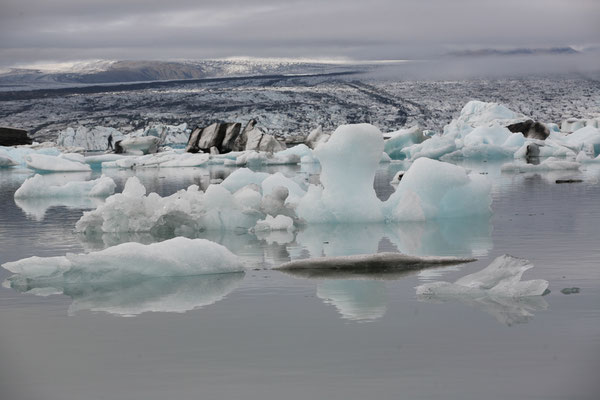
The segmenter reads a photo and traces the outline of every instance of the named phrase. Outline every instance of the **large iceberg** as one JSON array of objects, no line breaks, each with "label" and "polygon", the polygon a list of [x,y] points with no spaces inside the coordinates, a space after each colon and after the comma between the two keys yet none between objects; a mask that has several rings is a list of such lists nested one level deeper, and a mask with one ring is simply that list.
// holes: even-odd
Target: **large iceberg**
[{"label": "large iceberg", "polygon": [[89,196],[90,197],[105,197],[113,195],[116,185],[112,178],[103,175],[97,179],[89,181],[73,181],[58,185],[55,184],[55,180],[47,175],[41,175],[37,174],[29,178],[13,193],[15,198],[73,197]]},{"label": "large iceberg", "polygon": [[328,142],[322,144],[314,151],[322,166],[321,179],[323,187],[311,185],[307,193],[300,201],[296,210],[299,217],[310,223],[387,222],[411,221],[450,217],[457,217],[490,213],[491,195],[491,185],[487,179],[477,174],[469,174],[464,168],[450,164],[425,158],[420,158],[414,162],[399,183],[395,193],[385,202],[381,202],[377,197],[373,188],[373,181],[383,147],[383,138],[378,129],[368,124],[343,125],[334,132]]},{"label": "large iceberg", "polygon": [[172,277],[237,272],[244,271],[245,267],[240,259],[223,246],[204,239],[192,239],[178,237],[166,241],[145,245],[133,242],[125,243],[96,252],[77,254],[68,253],[64,256],[50,257],[32,257],[2,264],[2,267],[15,274],[7,279],[10,285],[25,285],[32,282],[54,282],[67,283],[100,282],[135,280],[146,277]]}]

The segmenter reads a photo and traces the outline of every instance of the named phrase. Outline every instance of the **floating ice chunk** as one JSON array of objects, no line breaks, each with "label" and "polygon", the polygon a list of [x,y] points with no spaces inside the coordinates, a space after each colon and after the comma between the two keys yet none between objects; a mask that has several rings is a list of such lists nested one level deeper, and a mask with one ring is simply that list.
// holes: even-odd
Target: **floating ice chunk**
[{"label": "floating ice chunk", "polygon": [[294,203],[296,203],[307,193],[296,182],[291,179],[284,176],[281,172],[277,172],[276,174],[270,175],[265,179],[261,183],[263,195],[271,194],[276,187],[284,187],[288,189],[288,196],[287,201]]},{"label": "floating ice chunk", "polygon": [[272,215],[267,215],[265,219],[257,221],[256,225],[254,226],[253,231],[257,232],[264,231],[275,231],[284,230],[291,231],[294,227],[294,223],[293,219],[287,216],[283,215],[278,215],[275,217],[270,216]]},{"label": "floating ice chunk", "polygon": [[89,181],[74,181],[59,185],[53,185],[53,180],[41,175],[37,174],[32,177],[27,179],[14,193],[14,198],[32,198],[55,197],[79,197],[83,196],[96,197],[107,197],[114,193],[116,186],[115,182],[109,177],[103,176],[95,180]]},{"label": "floating ice chunk", "polygon": [[414,126],[408,129],[404,129],[384,135],[385,136],[390,137],[385,141],[384,150],[392,159],[402,159],[406,156],[401,152],[403,148],[416,144],[421,143],[427,139],[423,134],[423,130],[418,126]]},{"label": "floating ice chunk", "polygon": [[308,146],[313,149],[317,149],[315,148],[321,143],[325,143],[330,137],[330,135],[323,132],[322,127],[323,126],[319,126],[310,132],[305,141]]},{"label": "floating ice chunk", "polygon": [[573,132],[582,128],[585,126],[585,121],[580,119],[572,118],[567,119],[561,122],[561,129],[559,129],[563,132]]},{"label": "floating ice chunk", "polygon": [[0,154],[0,168],[9,167],[18,165],[18,163],[10,157],[7,155]]},{"label": "floating ice chunk", "polygon": [[284,156],[295,155],[301,158],[306,156],[307,157],[313,157],[313,152],[307,145],[303,144],[299,144],[299,145],[294,146],[282,151],[275,153],[275,156]]},{"label": "floating ice chunk", "polygon": [[331,257],[320,257],[293,261],[283,264],[276,268],[280,270],[301,270],[312,269],[360,272],[384,272],[397,271],[416,270],[434,266],[453,265],[466,263],[475,261],[475,259],[454,257],[422,256],[424,257],[406,255],[401,253],[387,252],[383,253],[365,254]]},{"label": "floating ice chunk", "polygon": [[142,168],[154,168],[185,167],[194,167],[206,165],[210,159],[210,155],[202,153],[179,153],[175,151],[168,151],[159,153],[140,156],[123,156],[112,161],[108,161],[102,162],[102,168],[119,168],[123,169]]},{"label": "floating ice chunk", "polygon": [[344,125],[337,128],[328,141],[320,144],[314,152],[322,166],[321,179],[324,189],[311,185],[306,195],[301,199],[297,209],[298,216],[311,223],[339,222],[352,222],[383,221],[381,203],[377,197],[373,188],[373,182],[383,149],[383,138],[381,132],[374,126],[366,124]]},{"label": "floating ice chunk", "polygon": [[476,127],[476,128],[464,137],[463,142],[464,146],[472,146],[485,144],[498,145],[503,145],[512,134],[509,129],[503,126],[494,125],[489,127],[483,126]]},{"label": "floating ice chunk", "polygon": [[600,155],[594,158],[591,157],[583,151],[579,152],[576,158],[576,162],[581,163],[600,163]]},{"label": "floating ice chunk", "polygon": [[41,154],[32,154],[25,155],[24,159],[28,167],[37,171],[56,172],[83,171],[92,171],[89,165],[79,162],[70,160],[56,156]]},{"label": "floating ice chunk", "polygon": [[[500,104],[491,102],[485,102],[473,100],[468,102],[462,109],[459,117],[458,122],[470,125],[473,127],[482,126],[487,126],[492,123],[496,123],[499,121],[509,121],[525,119],[524,115],[515,112]],[[506,125],[503,122],[502,125]]]},{"label": "floating ice chunk", "polygon": [[[571,149],[562,145],[562,144],[551,139],[548,139],[544,141],[532,139],[527,139],[524,143],[514,154],[514,158],[525,158],[532,155],[538,157],[575,157],[576,153]],[[531,149],[532,145],[535,149]]]},{"label": "floating ice chunk", "polygon": [[120,154],[114,154],[110,153],[112,154],[105,154],[90,156],[86,156],[84,161],[88,164],[93,165],[99,165],[105,162],[110,162],[115,161],[132,156]]},{"label": "floating ice chunk", "polygon": [[125,152],[137,154],[141,154],[156,153],[160,142],[159,138],[152,136],[142,136],[140,137],[129,137],[125,139],[120,142],[120,146],[124,149]]},{"label": "floating ice chunk", "polygon": [[57,156],[62,153],[55,147],[32,148],[34,146],[24,146],[10,147],[0,146],[0,154],[11,158],[19,164],[25,164],[25,156],[32,154],[42,154],[46,155]]},{"label": "floating ice chunk", "polygon": [[479,297],[483,296],[506,297],[516,297],[539,296],[544,294],[549,285],[548,281],[539,279],[537,280],[521,281],[523,273],[534,266],[529,261],[508,255],[504,255],[495,259],[489,266],[478,272],[460,278],[454,283],[442,282],[427,283],[416,288],[417,295],[434,296],[470,296]]},{"label": "floating ice chunk", "polygon": [[490,213],[491,195],[490,197],[491,185],[487,179],[477,174],[470,174],[462,167],[425,158],[420,158],[413,163],[400,182],[397,189],[384,204],[384,210],[387,220],[394,221],[414,221],[438,218],[459,217],[470,215],[484,215]]},{"label": "floating ice chunk", "polygon": [[573,147],[582,148],[585,146],[590,146],[593,150],[594,156],[600,155],[600,129],[596,128],[592,126],[587,126],[577,130],[571,134],[565,137],[564,141]]},{"label": "floating ice chunk", "polygon": [[66,283],[100,282],[134,280],[144,277],[171,277],[226,273],[244,271],[244,266],[240,259],[223,246],[204,239],[192,239],[178,237],[166,241],[145,245],[133,242],[121,244],[101,251],[81,254],[68,253],[64,256],[43,258],[39,257],[32,257],[13,262],[6,263],[1,266],[14,274],[8,280],[12,285],[39,280],[48,282],[55,281]]},{"label": "floating ice chunk", "polygon": [[517,162],[503,164],[501,167],[501,172],[513,172],[517,173],[541,171],[564,170],[578,170],[582,164],[577,162],[562,160],[552,157],[546,159],[539,164],[528,164],[524,162],[517,161]]},{"label": "floating ice chunk", "polygon": [[162,197],[155,193],[145,196],[146,190],[136,177],[128,178],[123,192],[107,198],[106,203],[89,212],[85,212],[76,225],[76,231],[85,233],[104,232],[148,232],[156,236],[191,235],[204,230],[232,230],[239,229],[246,230],[254,226],[257,220],[264,218],[264,213],[258,209],[258,202],[240,203],[246,197],[234,195],[221,185],[210,185],[204,194],[196,185],[189,186],[187,190],[181,190],[170,196]]},{"label": "floating ice chunk", "polygon": [[292,165],[300,163],[301,158],[299,155],[291,153],[283,154],[280,152],[274,154],[265,152],[251,151],[247,151],[235,159],[235,162],[229,161],[225,161],[226,165],[248,166],[253,167],[258,167],[266,165]]},{"label": "floating ice chunk", "polygon": [[464,158],[465,159],[493,160],[509,158],[513,158],[514,154],[515,148],[509,148],[502,146],[491,144],[479,144],[466,147],[466,146],[458,150],[445,154],[439,158],[443,161],[447,161]]},{"label": "floating ice chunk", "polygon": [[444,155],[455,151],[458,149],[456,141],[454,138],[445,136],[436,135],[419,144],[416,144],[403,149],[401,153],[406,154],[406,158],[411,159],[425,158],[438,159]]},{"label": "floating ice chunk", "polygon": [[268,173],[260,172],[255,172],[247,168],[241,168],[236,170],[227,177],[221,184],[222,186],[226,188],[231,192],[235,192],[245,186],[250,184],[254,184],[261,185],[262,183],[269,175]]},{"label": "floating ice chunk", "polygon": [[513,133],[506,139],[502,145],[503,147],[512,148],[518,148],[522,147],[525,143],[526,139],[522,133],[520,132],[517,132]]},{"label": "floating ice chunk", "polygon": [[62,159],[64,159],[80,163],[85,163],[85,158],[82,154],[78,153],[61,153],[58,157]]}]

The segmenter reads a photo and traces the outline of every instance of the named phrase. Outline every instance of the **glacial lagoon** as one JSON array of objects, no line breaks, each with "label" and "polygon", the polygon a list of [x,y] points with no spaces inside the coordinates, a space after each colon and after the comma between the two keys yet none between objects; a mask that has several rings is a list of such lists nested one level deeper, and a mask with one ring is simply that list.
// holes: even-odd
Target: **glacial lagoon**
[{"label": "glacial lagoon", "polygon": [[[206,231],[197,235],[224,245],[251,267],[244,273],[144,279],[119,282],[100,282],[0,289],[2,392],[10,399],[198,399],[352,398],[463,399],[592,399],[598,391],[600,296],[600,250],[598,246],[600,165],[587,164],[580,171],[503,173],[496,162],[462,162],[458,163],[492,180],[492,216],[387,224],[309,225],[296,232]],[[14,200],[14,192],[32,172],[23,168],[0,169],[0,264],[32,256],[56,256],[100,250],[124,242],[135,241],[148,244],[159,240],[146,234],[81,235],[73,230],[83,211],[96,208],[95,200]],[[525,299],[429,299],[416,296],[415,286],[438,280],[450,282],[482,269],[503,253],[525,258],[535,265],[523,278],[549,280],[549,294]],[[399,250],[407,254],[477,257],[473,263],[392,275],[368,276],[303,276],[270,269],[291,260],[327,255],[334,256]],[[234,168],[214,166],[203,168],[105,170],[121,191],[128,177],[136,175],[147,189],[165,196],[196,183],[205,190],[212,177],[230,173]],[[394,191],[389,182],[397,171],[407,169],[402,163],[380,164],[374,184],[379,199],[385,199]],[[318,179],[319,165],[263,167],[264,171],[303,176],[310,181]],[[556,179],[577,179],[583,182],[557,184]],[[562,294],[564,288],[580,288],[578,293]],[[1,281],[12,274],[0,268]],[[87,179],[101,176],[95,169]]]}]

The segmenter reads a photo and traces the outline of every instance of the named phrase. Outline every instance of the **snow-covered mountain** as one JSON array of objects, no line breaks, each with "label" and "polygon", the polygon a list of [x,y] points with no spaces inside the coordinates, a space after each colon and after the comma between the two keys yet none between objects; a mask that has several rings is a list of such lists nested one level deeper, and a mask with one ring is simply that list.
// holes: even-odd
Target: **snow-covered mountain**
[{"label": "snow-covered mountain", "polygon": [[315,60],[237,58],[230,59],[191,61],[112,61],[100,60],[80,62],[44,64],[39,64],[7,69],[0,74],[0,90],[31,89],[38,89],[96,84],[161,81],[242,76],[255,76],[275,74],[299,74],[322,73],[344,70],[348,68],[348,62],[336,60],[321,61]]}]

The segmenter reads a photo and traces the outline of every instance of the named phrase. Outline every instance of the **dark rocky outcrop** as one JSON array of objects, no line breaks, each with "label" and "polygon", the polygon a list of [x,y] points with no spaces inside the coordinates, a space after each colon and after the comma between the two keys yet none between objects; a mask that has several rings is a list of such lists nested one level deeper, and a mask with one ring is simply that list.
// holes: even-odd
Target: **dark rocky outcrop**
[{"label": "dark rocky outcrop", "polygon": [[526,120],[526,121],[513,124],[506,126],[513,133],[517,132],[521,132],[526,138],[544,140],[548,137],[550,133],[548,128],[543,124],[539,122],[535,122],[532,120]]},{"label": "dark rocky outcrop", "polygon": [[200,151],[209,152],[212,150],[213,154],[217,149],[218,154],[225,153],[235,150],[235,143],[240,131],[241,125],[240,123],[213,123],[212,125],[203,128],[197,127],[190,134],[186,148],[186,152],[196,153]]},{"label": "dark rocky outcrop", "polygon": [[28,135],[26,130],[8,127],[0,127],[0,146],[6,146],[23,145],[32,144],[32,139]]}]

